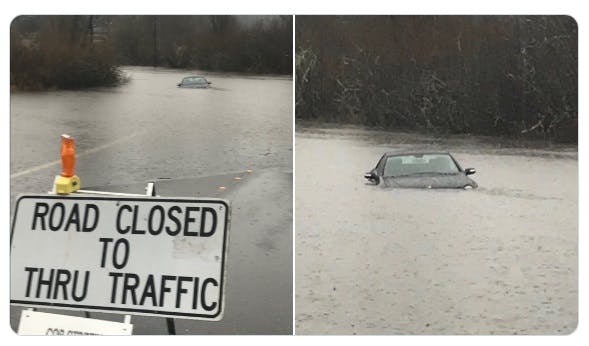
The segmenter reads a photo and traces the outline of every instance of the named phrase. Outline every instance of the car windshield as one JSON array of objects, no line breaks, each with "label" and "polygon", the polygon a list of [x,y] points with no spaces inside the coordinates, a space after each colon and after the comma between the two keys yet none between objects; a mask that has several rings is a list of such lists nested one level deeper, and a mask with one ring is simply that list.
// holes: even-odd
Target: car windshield
[{"label": "car windshield", "polygon": [[187,77],[183,79],[182,84],[207,84],[207,82],[205,78],[201,77]]},{"label": "car windshield", "polygon": [[399,176],[419,174],[429,173],[446,174],[457,173],[459,170],[453,159],[447,154],[417,154],[411,155],[392,156],[387,158],[384,170],[384,176]]}]

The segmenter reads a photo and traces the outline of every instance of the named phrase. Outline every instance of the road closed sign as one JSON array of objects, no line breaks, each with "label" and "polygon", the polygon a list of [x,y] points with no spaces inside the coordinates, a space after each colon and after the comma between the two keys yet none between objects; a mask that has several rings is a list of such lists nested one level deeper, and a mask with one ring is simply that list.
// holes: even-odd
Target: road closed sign
[{"label": "road closed sign", "polygon": [[210,320],[221,320],[223,313],[230,209],[227,202],[219,199],[199,199],[144,197],[107,197],[83,196],[25,195],[18,199],[13,219],[11,238],[11,303],[26,306],[108,312]]}]

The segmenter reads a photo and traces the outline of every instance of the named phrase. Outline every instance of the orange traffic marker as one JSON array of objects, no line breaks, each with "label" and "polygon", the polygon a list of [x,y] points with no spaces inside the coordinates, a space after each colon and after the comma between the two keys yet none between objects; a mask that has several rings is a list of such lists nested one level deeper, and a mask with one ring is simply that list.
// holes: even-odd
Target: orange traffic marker
[{"label": "orange traffic marker", "polygon": [[75,175],[75,141],[73,137],[63,134],[61,137],[61,148],[60,155],[61,153],[62,170],[61,175],[55,177],[54,191],[58,194],[68,194],[79,190],[80,186],[80,178]]},{"label": "orange traffic marker", "polygon": [[75,162],[75,145],[74,138],[64,134],[61,137],[61,151],[62,171],[61,176],[66,177],[70,177],[74,176]]}]

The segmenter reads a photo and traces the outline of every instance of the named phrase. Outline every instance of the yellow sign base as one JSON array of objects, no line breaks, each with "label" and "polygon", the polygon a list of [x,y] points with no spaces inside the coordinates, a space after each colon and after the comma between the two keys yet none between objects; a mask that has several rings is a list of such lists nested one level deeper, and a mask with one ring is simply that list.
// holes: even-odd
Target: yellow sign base
[{"label": "yellow sign base", "polygon": [[55,193],[60,194],[69,194],[74,192],[80,189],[80,178],[75,175],[71,177],[56,176],[54,187]]}]

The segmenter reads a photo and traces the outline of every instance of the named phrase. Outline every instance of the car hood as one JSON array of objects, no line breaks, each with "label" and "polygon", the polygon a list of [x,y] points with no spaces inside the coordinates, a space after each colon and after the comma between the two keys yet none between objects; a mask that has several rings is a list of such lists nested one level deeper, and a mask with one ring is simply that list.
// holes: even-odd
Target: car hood
[{"label": "car hood", "polygon": [[181,88],[209,88],[209,85],[207,84],[189,84],[185,85],[180,85]]},{"label": "car hood", "polygon": [[381,186],[391,188],[462,188],[467,185],[471,185],[474,189],[478,186],[476,182],[459,172],[458,174],[446,175],[433,174],[429,175],[419,175],[395,177],[383,177]]}]

